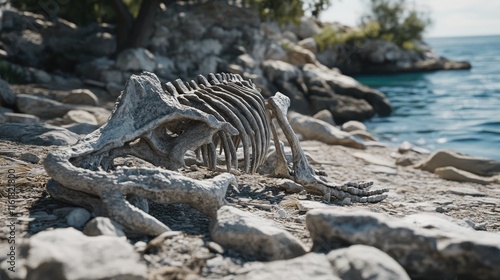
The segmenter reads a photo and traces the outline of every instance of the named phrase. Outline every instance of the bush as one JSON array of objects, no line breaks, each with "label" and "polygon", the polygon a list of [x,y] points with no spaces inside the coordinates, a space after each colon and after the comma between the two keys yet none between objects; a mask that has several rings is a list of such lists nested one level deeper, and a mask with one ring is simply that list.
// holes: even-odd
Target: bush
[{"label": "bush", "polygon": [[371,0],[369,12],[361,18],[361,26],[365,26],[377,22],[380,28],[379,33],[380,38],[392,42],[405,49],[414,49],[415,47],[413,41],[422,39],[422,35],[425,30],[432,22],[427,13],[419,10],[413,5],[409,5],[407,0]]},{"label": "bush", "polygon": [[428,16],[424,13],[408,6],[406,0],[370,0],[370,10],[367,15],[363,16],[359,27],[346,31],[335,30],[332,26],[328,25],[323,29],[321,33],[316,35],[314,39],[316,40],[320,51],[324,50],[329,47],[338,44],[360,45],[367,39],[382,39],[394,43],[404,49],[409,50],[417,50],[414,41],[422,39],[422,34],[431,22]]}]

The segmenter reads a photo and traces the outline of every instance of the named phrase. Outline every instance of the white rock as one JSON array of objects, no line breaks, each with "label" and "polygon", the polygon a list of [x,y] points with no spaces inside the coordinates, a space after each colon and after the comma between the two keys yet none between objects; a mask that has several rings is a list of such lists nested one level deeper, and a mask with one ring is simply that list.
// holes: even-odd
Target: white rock
[{"label": "white rock", "polygon": [[245,254],[254,256],[258,259],[263,260],[276,260],[293,258],[302,255],[306,253],[305,245],[298,239],[285,230],[278,228],[274,222],[251,214],[230,206],[222,206],[217,213],[217,221],[211,230],[211,234],[212,240],[225,248],[234,250]]},{"label": "white rock", "polygon": [[7,271],[8,263],[2,262],[1,269],[12,279],[58,279],[79,280],[84,279],[91,280],[114,279],[140,280],[146,279],[147,269],[144,263],[139,262],[139,257],[134,251],[133,247],[125,239],[108,236],[88,237],[73,228],[66,228],[40,232],[23,243],[19,251],[18,260],[15,273]]},{"label": "white rock", "polygon": [[113,236],[122,237],[120,236],[125,236],[123,229],[119,224],[106,217],[96,217],[88,222],[85,226],[83,233],[89,236],[98,236],[102,235]]},{"label": "white rock", "polygon": [[69,110],[63,117],[65,124],[78,123],[87,123],[93,125],[97,125],[98,123],[95,116],[92,114],[86,111],[80,110]]},{"label": "white rock", "polygon": [[335,273],[342,279],[364,279],[397,280],[405,280],[410,278],[404,269],[397,262],[384,252],[374,247],[362,245],[354,245],[347,248],[332,250],[327,256]]},{"label": "white rock", "polygon": [[84,105],[97,106],[99,102],[99,100],[95,94],[91,91],[87,89],[76,89],[72,90],[62,98],[62,103],[75,104]]},{"label": "white rock", "polygon": [[352,120],[347,122],[342,125],[342,130],[348,132],[359,130],[366,131],[366,126],[362,123],[361,122]]},{"label": "white rock", "polygon": [[367,162],[376,165],[385,166],[387,167],[394,168],[396,167],[395,162],[386,159],[380,156],[374,155],[368,153],[360,152],[356,152],[352,155]]},{"label": "white rock", "polygon": [[282,260],[266,263],[262,266],[249,272],[244,278],[248,280],[257,280],[294,279],[334,280],[339,279],[334,273],[327,258],[324,254],[314,253],[308,253],[306,255],[287,260]]}]

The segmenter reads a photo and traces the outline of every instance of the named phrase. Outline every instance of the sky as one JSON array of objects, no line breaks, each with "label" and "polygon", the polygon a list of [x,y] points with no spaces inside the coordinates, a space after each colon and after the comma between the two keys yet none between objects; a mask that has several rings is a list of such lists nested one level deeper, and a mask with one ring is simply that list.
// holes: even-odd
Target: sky
[{"label": "sky", "polygon": [[[420,9],[430,12],[433,23],[428,29],[423,37],[442,37],[492,35],[500,35],[500,0],[414,0],[415,5]],[[336,21],[348,25],[357,25],[360,17],[366,10],[367,4],[369,0],[333,0],[330,8],[322,13],[320,17],[323,21]]]}]

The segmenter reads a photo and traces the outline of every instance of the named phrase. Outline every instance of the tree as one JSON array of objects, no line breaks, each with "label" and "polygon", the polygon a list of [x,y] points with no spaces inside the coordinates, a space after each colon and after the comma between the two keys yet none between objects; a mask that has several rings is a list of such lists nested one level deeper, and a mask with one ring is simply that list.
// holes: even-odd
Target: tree
[{"label": "tree", "polygon": [[378,36],[383,39],[393,42],[398,45],[407,48],[411,45],[413,40],[421,40],[423,32],[432,23],[428,13],[419,10],[413,5],[409,5],[408,0],[370,0],[370,5],[369,12],[361,18],[361,26],[366,26],[375,22],[379,24],[379,32]]}]

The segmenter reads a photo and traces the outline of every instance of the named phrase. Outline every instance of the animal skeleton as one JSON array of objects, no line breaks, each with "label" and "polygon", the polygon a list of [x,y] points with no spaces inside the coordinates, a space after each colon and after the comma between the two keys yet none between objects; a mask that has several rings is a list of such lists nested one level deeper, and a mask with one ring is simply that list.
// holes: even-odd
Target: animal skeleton
[{"label": "animal skeleton", "polygon": [[[133,75],[118,99],[111,116],[107,123],[72,146],[50,153],[44,161],[45,168],[52,179],[46,187],[54,198],[79,205],[91,210],[97,215],[107,215],[131,231],[151,235],[157,235],[170,229],[147,212],[147,200],[159,203],[187,203],[211,217],[215,217],[217,209],[225,203],[225,194],[229,184],[236,184],[236,178],[229,171],[239,167],[237,150],[241,143],[243,154],[243,171],[253,173],[265,160],[273,135],[277,160],[274,176],[291,177],[273,121],[275,119],[283,131],[291,147],[293,156],[293,178],[309,192],[321,193],[328,202],[331,195],[340,200],[347,198],[354,202],[378,202],[387,197],[385,189],[370,191],[371,182],[335,184],[316,174],[309,164],[297,138],[285,117],[290,100],[280,92],[266,101],[252,82],[232,74],[210,74],[207,79],[200,75],[196,81],[183,82],[179,80],[165,84],[163,88],[157,77],[151,73],[145,72],[140,75]],[[227,172],[206,180],[196,180],[188,178],[173,170],[183,166],[186,153],[190,150],[197,152],[209,168],[214,169],[217,165],[217,148],[223,150]],[[153,163],[158,168],[134,168],[114,166],[113,159],[131,155]]]}]

